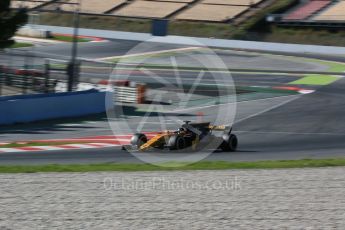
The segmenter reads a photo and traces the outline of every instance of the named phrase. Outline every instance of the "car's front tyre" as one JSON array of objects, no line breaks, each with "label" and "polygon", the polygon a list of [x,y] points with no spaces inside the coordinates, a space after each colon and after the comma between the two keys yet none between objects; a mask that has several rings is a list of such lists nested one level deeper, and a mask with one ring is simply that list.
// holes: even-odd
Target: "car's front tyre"
[{"label": "car's front tyre", "polygon": [[186,142],[185,138],[182,137],[178,135],[174,135],[169,138],[168,145],[169,150],[180,150],[186,148]]},{"label": "car's front tyre", "polygon": [[223,150],[221,151],[226,151],[235,152],[237,150],[238,144],[238,140],[236,135],[232,134],[226,134],[224,135],[223,136],[223,141],[220,147]]},{"label": "car's front tyre", "polygon": [[148,140],[145,134],[139,133],[137,133],[133,135],[130,141],[130,144],[135,147],[139,148],[148,141]]}]

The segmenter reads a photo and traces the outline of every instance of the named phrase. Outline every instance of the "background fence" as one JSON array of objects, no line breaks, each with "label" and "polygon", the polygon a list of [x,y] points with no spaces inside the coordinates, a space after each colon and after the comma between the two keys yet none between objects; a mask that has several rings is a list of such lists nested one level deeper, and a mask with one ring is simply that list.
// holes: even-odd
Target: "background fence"
[{"label": "background fence", "polygon": [[[0,53],[0,96],[13,95],[61,92],[67,92],[68,88],[69,74],[69,65],[70,61],[68,58],[62,59],[41,57],[31,50],[6,50]],[[135,103],[145,103],[145,85],[133,84],[122,85],[124,80],[110,77],[113,73],[116,63],[112,63],[81,59],[77,61],[78,65],[78,72],[74,81],[73,90],[78,91],[87,90],[95,88],[101,91],[114,91],[114,102]],[[123,77],[126,78],[126,70]],[[111,78],[110,84],[107,83]]]}]

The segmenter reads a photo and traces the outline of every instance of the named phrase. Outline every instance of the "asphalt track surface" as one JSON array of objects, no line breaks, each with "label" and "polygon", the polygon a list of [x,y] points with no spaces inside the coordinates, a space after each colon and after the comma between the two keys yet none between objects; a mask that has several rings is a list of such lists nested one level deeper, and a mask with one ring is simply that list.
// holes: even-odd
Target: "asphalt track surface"
[{"label": "asphalt track surface", "polygon": [[[274,99],[255,101],[238,105],[238,110],[234,131],[238,136],[240,142],[238,153],[229,153],[215,152],[203,160],[247,161],[287,159],[320,158],[341,157],[345,156],[344,150],[345,126],[345,96],[343,92],[345,85],[345,80],[341,79],[327,86],[319,88],[313,94],[294,96],[288,96]],[[14,153],[8,153],[0,154],[0,164],[36,164],[59,163],[90,163],[113,162],[141,162],[140,160],[119,148],[106,148],[101,150],[82,150]],[[258,80],[260,75],[235,75],[234,80],[243,84],[255,81],[255,84],[282,84],[292,80],[293,76],[267,76]],[[22,130],[29,136],[33,137],[40,131],[46,130],[49,134],[49,127],[56,136],[76,135],[76,131],[69,134],[68,130],[55,133],[53,126],[41,127],[42,128]],[[16,129],[5,128],[0,133],[0,139],[16,136]],[[110,127],[103,121],[101,129],[96,131],[111,135]],[[80,133],[89,132],[88,127],[76,127]],[[193,76],[189,73],[185,73],[185,79],[192,81]],[[205,119],[212,118],[212,111],[208,110],[210,114],[206,114]],[[130,122],[135,126],[135,118]],[[157,129],[158,124],[150,126]],[[24,135],[18,131],[19,137]],[[90,55],[96,51],[90,50]],[[157,118],[151,117],[153,122]],[[133,46],[136,43],[130,42]],[[119,53],[124,52],[119,49]]]},{"label": "asphalt track surface", "polygon": [[[139,44],[139,42],[134,41],[114,40],[109,41],[111,42],[90,43],[90,42],[78,44],[78,57],[93,60],[91,59],[96,59],[113,56],[118,56],[127,54],[132,48]],[[57,43],[59,44],[51,45],[40,46],[33,48],[22,48],[14,50],[8,50],[7,53],[11,55],[15,58],[22,60],[24,57],[20,57],[25,51],[27,55],[34,56],[37,58],[36,62],[39,62],[39,59],[44,58],[55,58],[65,60],[69,60],[71,56],[71,44],[67,43]],[[181,48],[186,46],[167,44],[147,43],[147,46],[149,46],[150,51],[157,51],[161,50]]]},{"label": "asphalt track surface", "polygon": [[[261,113],[259,109],[257,116],[249,115],[244,111],[242,116],[234,126],[234,131],[238,136],[240,143],[238,152],[234,153],[229,153],[215,152],[203,160],[247,161],[289,159],[320,158],[340,157],[344,156],[345,141],[343,141],[345,137],[345,117],[343,116],[345,105],[345,97],[342,93],[342,89],[345,85],[345,80],[340,80],[335,84],[321,88],[316,92],[312,94],[285,98],[280,101],[275,101],[276,108],[271,109],[267,106],[269,111]],[[100,150],[87,150],[59,151],[0,154],[0,160],[2,164],[35,164],[58,163],[90,163],[113,162],[141,162],[137,158],[119,148],[107,148]]]},{"label": "asphalt track surface", "polygon": [[[108,42],[92,43],[78,43],[78,56],[83,59],[94,60],[110,57],[116,57],[121,55],[168,50],[186,48],[186,46],[160,43],[146,43],[143,45],[139,42],[134,41],[112,40]],[[229,67],[237,67],[242,66],[247,68],[255,68],[256,65],[263,67],[267,66],[272,67],[278,67],[275,69],[282,69],[321,70],[318,65],[311,63],[302,63],[299,61],[284,59],[286,60],[280,60],[279,56],[271,57],[256,53],[248,53],[239,51],[219,50],[215,50],[215,53],[224,60]],[[40,64],[44,63],[43,59],[46,58],[66,60],[70,60],[70,56],[71,44],[67,43],[59,43],[59,44],[25,48],[20,48],[13,50],[8,50],[4,53],[0,53],[0,61],[5,63],[14,62],[23,63],[25,58],[23,55],[27,55],[31,57],[29,61],[34,64]],[[167,62],[169,58],[160,57],[156,59],[152,57],[150,61],[161,63]],[[306,54],[307,57],[321,58],[325,58],[324,56],[310,55]],[[341,58],[337,58],[336,61],[341,61]],[[284,53],[277,53],[277,55],[282,54],[284,55]],[[326,60],[331,58],[326,57]]]}]

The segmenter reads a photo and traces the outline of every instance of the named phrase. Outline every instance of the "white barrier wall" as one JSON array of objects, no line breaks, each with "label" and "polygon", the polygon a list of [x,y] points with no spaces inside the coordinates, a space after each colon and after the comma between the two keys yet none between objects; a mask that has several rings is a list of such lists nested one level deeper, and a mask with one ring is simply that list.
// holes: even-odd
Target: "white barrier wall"
[{"label": "white barrier wall", "polygon": [[[143,41],[158,42],[174,44],[180,44],[194,46],[198,46],[201,44],[210,47],[218,47],[249,50],[266,51],[297,53],[334,54],[345,55],[345,47],[324,46],[316,45],[291,44],[285,43],[260,42],[252,41],[230,40],[223,39],[203,38],[192,37],[178,36],[155,37],[148,33],[140,33],[128,32],[114,31],[91,29],[85,29],[81,28],[79,31],[80,35],[101,37],[107,39],[115,39],[128,40]],[[56,33],[65,33],[73,34],[73,28],[69,27],[63,27],[39,25],[39,28],[49,30]]]},{"label": "white barrier wall", "polygon": [[89,90],[80,92],[64,93],[45,94],[29,95],[0,97],[0,125],[30,122],[49,119],[75,117],[105,112],[109,108],[113,105],[113,101],[106,101],[106,92],[100,92],[96,90]]},{"label": "white barrier wall", "polygon": [[138,99],[137,92],[137,87],[125,87],[115,86],[114,89],[114,96],[113,100],[118,102],[133,103],[137,103],[137,97]]},{"label": "white barrier wall", "polygon": [[146,92],[146,86],[141,84],[136,84],[133,86],[114,86],[113,101],[118,102],[130,103],[134,103],[141,104],[145,102],[146,98],[145,94]]},{"label": "white barrier wall", "polygon": [[50,31],[42,29],[36,29],[28,27],[21,27],[16,33],[16,35],[21,36],[37,38],[49,38],[51,35]]}]

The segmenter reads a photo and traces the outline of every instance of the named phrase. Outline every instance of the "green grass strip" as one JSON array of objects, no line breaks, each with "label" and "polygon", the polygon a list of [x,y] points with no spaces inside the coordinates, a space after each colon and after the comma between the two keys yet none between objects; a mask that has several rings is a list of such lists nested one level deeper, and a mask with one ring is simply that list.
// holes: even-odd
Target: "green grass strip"
[{"label": "green grass strip", "polygon": [[27,173],[50,172],[100,172],[119,171],[123,172],[140,171],[165,171],[198,170],[218,170],[241,169],[277,169],[300,168],[330,167],[333,166],[345,166],[345,158],[338,159],[314,159],[292,160],[269,161],[247,162],[227,162],[223,161],[211,162],[199,162],[186,165],[186,163],[173,162],[162,164],[162,166],[157,166],[149,164],[112,164],[114,163],[102,164],[76,165],[47,165],[25,166],[0,166],[0,173]]},{"label": "green grass strip", "polygon": [[[52,35],[54,36],[50,39],[54,40],[66,42],[73,42],[73,36],[69,36],[57,35]],[[77,42],[86,42],[90,41],[89,39],[81,38],[77,38]]]},{"label": "green grass strip", "polygon": [[313,62],[321,64],[327,65],[328,67],[327,71],[332,72],[338,72],[342,73],[345,72],[345,62],[344,64],[336,62],[329,61],[325,61],[316,59],[309,59]]},{"label": "green grass strip", "polygon": [[338,80],[339,78],[339,77],[327,75],[306,75],[306,76],[302,78],[295,81],[289,83],[289,84],[306,85],[327,85],[332,83]]},{"label": "green grass strip", "polygon": [[334,61],[322,60],[314,58],[307,58],[291,56],[274,55],[270,54],[266,54],[266,56],[271,56],[284,60],[297,61],[310,63],[314,63],[323,65],[327,67],[327,70],[325,71],[331,72],[345,73],[345,63],[338,62]]}]

